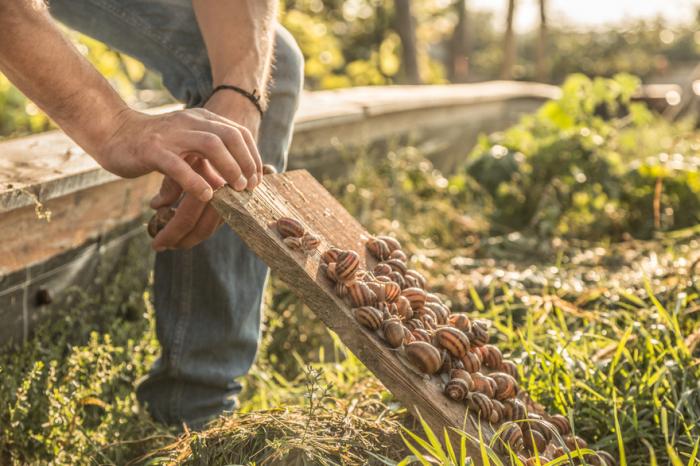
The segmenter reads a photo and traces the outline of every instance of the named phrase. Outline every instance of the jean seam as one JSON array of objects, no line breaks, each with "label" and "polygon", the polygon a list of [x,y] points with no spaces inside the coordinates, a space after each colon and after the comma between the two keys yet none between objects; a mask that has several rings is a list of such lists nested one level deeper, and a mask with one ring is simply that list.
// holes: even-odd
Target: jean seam
[{"label": "jean seam", "polygon": [[182,263],[182,273],[179,292],[180,297],[179,310],[175,327],[172,345],[171,358],[171,365],[176,381],[172,389],[169,409],[172,419],[182,419],[182,396],[184,389],[184,384],[176,379],[180,374],[180,366],[182,361],[184,346],[184,342],[188,327],[192,309],[192,298],[191,290],[193,285],[192,280],[193,273],[192,269],[193,259],[191,250],[181,251]]},{"label": "jean seam", "polygon": [[197,59],[193,56],[183,51],[175,44],[173,44],[163,36],[153,31],[149,24],[141,20],[141,18],[115,6],[113,2],[101,0],[91,0],[93,4],[119,19],[125,22],[137,32],[161,48],[165,53],[170,55],[181,65],[187,69],[196,82],[203,99],[206,98],[208,93],[211,88],[211,83],[207,84],[207,76],[197,71],[200,67],[196,65]]}]

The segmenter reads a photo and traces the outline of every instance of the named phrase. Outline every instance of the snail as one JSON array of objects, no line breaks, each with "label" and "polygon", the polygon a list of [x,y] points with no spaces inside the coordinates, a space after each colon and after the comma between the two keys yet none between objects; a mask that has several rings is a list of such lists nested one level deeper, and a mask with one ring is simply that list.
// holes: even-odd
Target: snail
[{"label": "snail", "polygon": [[504,405],[499,401],[495,399],[492,399],[492,410],[491,415],[489,421],[494,425],[498,424],[505,418],[504,409]]},{"label": "snail", "polygon": [[557,414],[547,417],[547,420],[553,425],[554,425],[558,432],[563,436],[565,436],[571,433],[571,426],[568,418],[560,414]]},{"label": "snail", "polygon": [[489,373],[489,375],[496,383],[495,399],[502,401],[508,399],[514,398],[518,389],[517,383],[513,377],[505,373],[499,372]]},{"label": "snail", "polygon": [[523,447],[523,433],[520,427],[516,424],[511,422],[502,428],[501,432],[498,436],[495,446],[497,451],[505,455],[508,451],[517,452]]},{"label": "snail", "polygon": [[410,319],[406,321],[404,325],[412,331],[416,329],[425,329],[423,322],[418,319]]},{"label": "snail", "polygon": [[415,284],[414,286],[418,287],[425,290],[426,286],[426,279],[422,274],[415,270],[409,269],[404,274],[407,281],[409,278],[413,280]]},{"label": "snail", "polygon": [[487,344],[489,339],[488,330],[488,325],[480,320],[476,320],[471,323],[471,328],[468,334],[471,342],[474,346],[482,346]]},{"label": "snail", "polygon": [[447,350],[454,358],[460,359],[464,357],[470,348],[470,343],[468,338],[462,331],[452,327],[444,327],[437,329],[434,335],[437,345]]},{"label": "snail", "polygon": [[338,296],[342,298],[343,298],[347,297],[349,293],[349,289],[346,283],[342,282],[337,282],[335,285],[335,291]]},{"label": "snail", "polygon": [[303,225],[298,221],[292,218],[287,217],[283,217],[278,219],[276,223],[276,228],[278,232],[282,238],[293,237],[301,238],[305,231]]},{"label": "snail", "polygon": [[398,259],[390,259],[384,262],[384,263],[388,265],[393,269],[391,270],[399,273],[403,276],[404,276],[407,270],[407,268],[406,264],[402,261]]},{"label": "snail", "polygon": [[148,223],[147,230],[151,238],[155,238],[155,237],[167,224],[170,220],[174,217],[176,210],[171,207],[162,207],[157,210],[151,218]]},{"label": "snail", "polygon": [[490,418],[491,413],[493,406],[490,398],[482,393],[478,392],[471,392],[467,397],[468,406],[470,410],[474,412],[480,417],[487,420]]},{"label": "snail", "polygon": [[574,435],[570,435],[563,438],[564,442],[567,448],[571,451],[575,451],[580,449],[584,449],[588,447],[588,445],[586,441],[579,437]]},{"label": "snail", "polygon": [[474,391],[474,384],[473,379],[469,373],[463,369],[455,368],[449,374],[451,379],[460,379],[464,380],[466,384],[469,391]]},{"label": "snail", "polygon": [[380,325],[386,342],[391,348],[398,348],[403,344],[405,336],[404,327],[398,318],[391,318],[386,320]]},{"label": "snail", "polygon": [[375,237],[371,237],[366,243],[366,247],[372,256],[378,260],[381,261],[388,259],[391,252],[388,246],[384,240],[379,239]]},{"label": "snail", "polygon": [[379,263],[374,267],[373,272],[376,277],[385,276],[389,275],[392,271],[392,267],[385,263]]},{"label": "snail", "polygon": [[279,173],[278,172],[274,165],[269,164],[264,164],[262,168],[263,175],[267,175]]},{"label": "snail", "polygon": [[377,236],[376,239],[384,241],[388,247],[391,253],[392,252],[403,249],[401,247],[401,246],[400,242],[398,240],[394,238],[389,236],[381,235],[382,236]]},{"label": "snail", "polygon": [[405,253],[401,250],[398,249],[391,252],[388,257],[390,259],[398,259],[406,263],[408,259]]},{"label": "snail", "polygon": [[445,389],[445,394],[450,398],[455,401],[460,401],[464,400],[469,393],[469,389],[466,382],[462,379],[458,378],[453,378],[446,384]]},{"label": "snail", "polygon": [[301,249],[308,252],[315,250],[319,246],[321,241],[319,237],[313,234],[307,232],[302,236],[301,241]]},{"label": "snail", "polygon": [[542,416],[532,412],[529,412],[527,416],[527,422],[523,423],[522,427],[525,434],[527,434],[526,430],[535,430],[539,432],[545,439],[547,444],[551,441],[553,433],[554,427],[549,423],[543,420]]},{"label": "snail", "polygon": [[348,281],[352,279],[360,264],[359,256],[355,251],[347,250],[339,253],[335,268],[335,273],[339,281]]},{"label": "snail", "polygon": [[449,309],[445,306],[441,304],[435,303],[427,303],[427,301],[424,305],[425,308],[432,310],[435,317],[436,322],[441,325],[447,324],[447,320],[449,315]]},{"label": "snail", "polygon": [[605,451],[599,450],[593,454],[589,454],[584,456],[585,460],[592,466],[614,466],[617,464],[613,456],[609,453]]},{"label": "snail", "polygon": [[422,315],[419,318],[423,323],[425,327],[426,328],[431,330],[435,329],[437,325],[435,319],[432,314],[426,313]]},{"label": "snail", "polygon": [[443,302],[441,298],[437,295],[436,294],[427,292],[426,295],[426,303],[432,303],[443,304]]},{"label": "snail", "polygon": [[406,281],[401,273],[392,270],[387,276],[390,279],[394,282],[398,284],[402,290],[408,287]]},{"label": "snail", "polygon": [[290,236],[282,239],[283,243],[289,248],[294,250],[301,249],[302,247],[302,243],[301,238],[292,236]]},{"label": "snail", "polygon": [[331,262],[326,265],[324,269],[327,276],[330,280],[334,282],[338,282],[338,278],[336,272],[336,268],[337,262]]},{"label": "snail", "polygon": [[397,313],[402,319],[407,320],[411,319],[413,317],[414,313],[409,301],[406,297],[402,296],[398,296],[395,303],[397,309]]},{"label": "snail", "polygon": [[338,261],[338,255],[343,251],[339,249],[334,247],[331,247],[322,254],[321,255],[321,262],[327,265],[334,262]]},{"label": "snail", "polygon": [[393,281],[389,281],[384,283],[384,290],[385,300],[389,302],[395,302],[400,296],[402,291],[399,285]]},{"label": "snail", "polygon": [[429,343],[432,339],[431,335],[425,330],[422,328],[417,328],[411,331],[411,332],[414,337],[415,341],[422,341],[427,342]]},{"label": "snail", "polygon": [[526,429],[524,436],[524,447],[530,454],[541,453],[545,451],[547,444],[545,437],[538,431],[533,429]]},{"label": "snail", "polygon": [[511,420],[517,421],[518,420],[522,420],[527,418],[527,411],[525,406],[523,402],[519,400],[514,398],[515,399],[503,400],[505,418]]},{"label": "snail", "polygon": [[495,370],[499,368],[503,360],[502,353],[496,346],[487,344],[479,348],[482,355],[482,361],[483,365],[490,369]]},{"label": "snail", "polygon": [[369,306],[377,303],[377,298],[375,294],[366,283],[359,281],[354,281],[348,284],[348,294],[352,303],[356,307]]},{"label": "snail", "polygon": [[421,372],[432,375],[438,371],[442,365],[442,358],[439,350],[429,343],[421,341],[416,341],[405,346],[406,354],[409,361],[418,368]]},{"label": "snail", "polygon": [[373,307],[369,306],[365,306],[359,307],[353,310],[356,321],[365,327],[371,330],[375,330],[379,329],[382,323],[382,316],[381,312],[377,309]]},{"label": "snail", "polygon": [[[364,282],[367,287],[375,294],[377,302],[386,302],[385,296],[384,287],[382,283],[374,281],[369,282]],[[357,274],[356,276],[356,282],[357,280]]]},{"label": "snail", "polygon": [[512,377],[517,380],[519,377],[517,367],[512,361],[508,360],[503,360],[498,370],[508,374]]},{"label": "snail", "polygon": [[463,313],[455,313],[448,316],[450,317],[448,319],[449,324],[458,329],[466,332],[470,330],[471,326],[471,321],[467,315]]},{"label": "snail", "polygon": [[463,363],[464,367],[467,372],[474,373],[478,372],[481,368],[481,360],[475,351],[470,351],[465,354],[465,356],[461,358],[461,362]]},{"label": "snail", "polygon": [[472,373],[472,378],[474,382],[474,391],[482,393],[490,398],[490,399],[494,398],[495,393],[496,389],[496,383],[493,379],[478,372]]},{"label": "snail", "polygon": [[425,303],[426,295],[425,291],[419,288],[411,287],[412,288],[407,288],[402,291],[402,296],[406,297],[410,303],[411,307],[414,311],[418,309],[422,308]]}]

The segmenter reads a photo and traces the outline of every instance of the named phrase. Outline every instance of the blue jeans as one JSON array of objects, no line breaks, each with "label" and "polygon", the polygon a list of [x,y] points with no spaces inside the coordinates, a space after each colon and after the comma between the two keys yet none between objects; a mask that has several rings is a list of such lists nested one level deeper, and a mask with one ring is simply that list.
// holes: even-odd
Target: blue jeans
[{"label": "blue jeans", "polygon": [[[261,302],[268,269],[229,228],[223,227],[211,238],[190,250],[157,253],[155,268],[155,302],[157,335],[162,348],[161,356],[137,389],[138,399],[158,421],[174,424],[186,423],[194,429],[222,412],[234,408],[241,386],[234,379],[246,374],[254,361],[260,336]],[[164,84],[174,97],[190,106],[201,106],[211,91],[211,71],[205,47],[189,0],[50,0],[51,15],[70,26],[142,61],[145,65],[161,74]],[[291,35],[279,26],[276,33],[275,56],[269,107],[262,121],[258,146],[265,163],[274,164],[280,172],[285,168],[293,127],[293,120],[303,82],[303,58]]]}]

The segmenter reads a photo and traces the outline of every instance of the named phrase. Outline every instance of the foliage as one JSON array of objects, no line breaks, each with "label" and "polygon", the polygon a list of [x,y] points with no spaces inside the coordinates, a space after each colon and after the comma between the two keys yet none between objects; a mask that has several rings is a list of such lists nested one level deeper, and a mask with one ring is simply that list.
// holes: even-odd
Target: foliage
[{"label": "foliage", "polygon": [[491,206],[490,219],[501,229],[531,229],[539,234],[591,238],[620,238],[626,233],[638,237],[649,237],[656,231],[692,226],[700,221],[700,179],[697,135],[688,123],[672,126],[660,117],[652,115],[643,105],[629,101],[639,82],[628,75],[617,75],[614,79],[590,78],[575,74],[564,83],[560,99],[546,103],[537,113],[524,117],[520,123],[503,132],[482,138],[472,153],[467,173],[481,185]]}]

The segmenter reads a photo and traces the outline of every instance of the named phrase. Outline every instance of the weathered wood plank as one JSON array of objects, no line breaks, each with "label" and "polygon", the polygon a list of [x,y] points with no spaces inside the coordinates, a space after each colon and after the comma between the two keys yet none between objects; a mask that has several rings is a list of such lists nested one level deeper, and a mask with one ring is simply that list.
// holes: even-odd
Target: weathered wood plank
[{"label": "weathered wood plank", "polygon": [[[462,404],[454,402],[443,395],[438,378],[419,375],[410,368],[399,351],[387,348],[377,336],[357,324],[352,315],[349,305],[335,295],[332,283],[319,268],[321,252],[331,246],[358,251],[363,266],[374,266],[374,260],[366,254],[365,241],[369,235],[356,220],[306,171],[301,170],[279,175],[268,175],[254,192],[238,192],[226,187],[217,191],[212,202],[226,222],[273,271],[301,296],[310,308],[384,384],[413,413],[419,412],[438,434],[446,427],[462,428],[467,419],[466,431],[476,436],[476,422],[472,416],[466,419],[466,409]],[[317,251],[309,254],[291,250],[284,245],[271,223],[283,216],[295,218],[303,222],[307,230],[317,233],[322,241]],[[486,426],[481,429],[488,439],[492,431]]]}]

